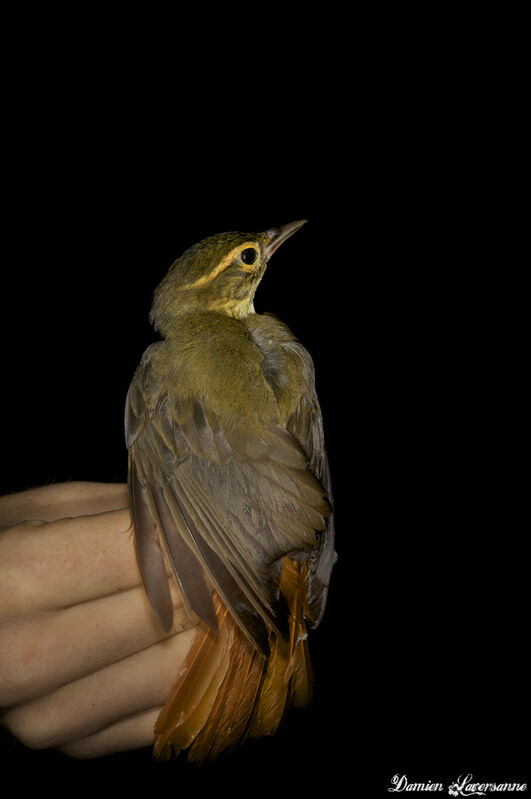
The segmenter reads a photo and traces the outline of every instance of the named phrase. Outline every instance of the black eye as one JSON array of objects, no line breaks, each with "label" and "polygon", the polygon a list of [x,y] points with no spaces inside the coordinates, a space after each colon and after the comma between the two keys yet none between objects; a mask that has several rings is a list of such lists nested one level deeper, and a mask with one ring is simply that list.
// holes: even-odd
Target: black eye
[{"label": "black eye", "polygon": [[257,251],[253,248],[247,248],[241,252],[241,261],[247,265],[251,265],[254,264],[257,258]]}]

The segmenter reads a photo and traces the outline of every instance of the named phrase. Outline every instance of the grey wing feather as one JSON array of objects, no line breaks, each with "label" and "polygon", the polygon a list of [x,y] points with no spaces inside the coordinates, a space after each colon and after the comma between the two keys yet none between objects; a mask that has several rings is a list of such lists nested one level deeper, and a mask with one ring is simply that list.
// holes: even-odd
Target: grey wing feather
[{"label": "grey wing feather", "polygon": [[[322,416],[315,389],[311,392],[303,396],[297,408],[288,421],[287,427],[302,445],[308,457],[310,469],[324,487],[331,506],[333,509],[333,497],[329,465],[325,447]],[[333,510],[327,517],[327,528],[322,536],[320,550],[310,556],[310,565],[308,585],[308,604],[311,624],[315,627],[320,623],[325,609],[332,569],[337,557],[334,547],[335,539],[334,514]]]},{"label": "grey wing feather", "polygon": [[180,515],[171,511],[172,502],[167,500],[164,488],[155,485],[152,490],[160,531],[170,558],[172,567],[178,581],[183,598],[189,610],[196,612],[213,630],[217,630],[216,615],[211,593],[205,581],[201,565],[191,547],[186,544],[186,536],[185,523]]},{"label": "grey wing feather", "polygon": [[164,630],[169,631],[173,622],[173,607],[159,535],[159,529],[148,506],[146,487],[141,484],[134,461],[130,460],[129,473],[129,483],[132,513],[135,532],[135,545],[139,566],[148,597]]}]

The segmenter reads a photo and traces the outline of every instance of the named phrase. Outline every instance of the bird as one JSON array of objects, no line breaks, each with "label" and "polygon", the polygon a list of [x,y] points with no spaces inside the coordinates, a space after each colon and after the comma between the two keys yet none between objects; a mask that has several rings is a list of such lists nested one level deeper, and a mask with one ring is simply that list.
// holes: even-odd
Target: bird
[{"label": "bird", "polygon": [[[154,292],[149,320],[161,337],[143,353],[126,396],[125,433],[128,452],[128,481],[136,554],[145,590],[161,628],[169,633],[174,619],[171,583],[179,589],[186,612],[196,626],[195,637],[155,726],[154,758],[165,759],[184,751],[189,761],[201,764],[233,749],[247,739],[273,734],[292,707],[305,707],[312,699],[314,681],[307,634],[322,621],[335,558],[332,487],[312,357],[287,326],[272,313],[255,313],[254,296],[271,257],[308,220],[299,220],[257,233],[227,232],[209,236],[186,250],[172,265]],[[308,281],[307,270],[300,270],[300,280]]]}]

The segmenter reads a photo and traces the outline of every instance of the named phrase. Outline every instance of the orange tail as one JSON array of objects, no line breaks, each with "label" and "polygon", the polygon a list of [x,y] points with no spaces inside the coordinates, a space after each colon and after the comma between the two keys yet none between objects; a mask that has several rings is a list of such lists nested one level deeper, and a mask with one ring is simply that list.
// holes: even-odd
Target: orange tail
[{"label": "orange tail", "polygon": [[305,620],[307,566],[284,558],[280,588],[288,603],[290,640],[286,641],[273,632],[269,635],[270,655],[266,658],[258,653],[235,624],[218,597],[214,595],[219,630],[217,636],[205,625],[201,624],[176,684],[156,723],[154,756],[164,758],[170,757],[172,746],[176,755],[190,745],[188,759],[197,763],[215,759],[221,751],[233,748],[248,736],[273,735],[291,704],[301,707],[311,702],[313,677],[309,655]]}]

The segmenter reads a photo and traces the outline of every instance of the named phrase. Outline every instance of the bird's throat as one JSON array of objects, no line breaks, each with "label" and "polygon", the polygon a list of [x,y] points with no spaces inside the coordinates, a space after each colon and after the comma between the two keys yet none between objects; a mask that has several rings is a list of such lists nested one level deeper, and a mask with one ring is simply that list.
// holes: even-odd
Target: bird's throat
[{"label": "bird's throat", "polygon": [[253,295],[242,299],[226,298],[219,298],[211,301],[208,306],[208,310],[218,313],[224,313],[229,316],[240,319],[244,319],[250,314],[255,314]]}]

